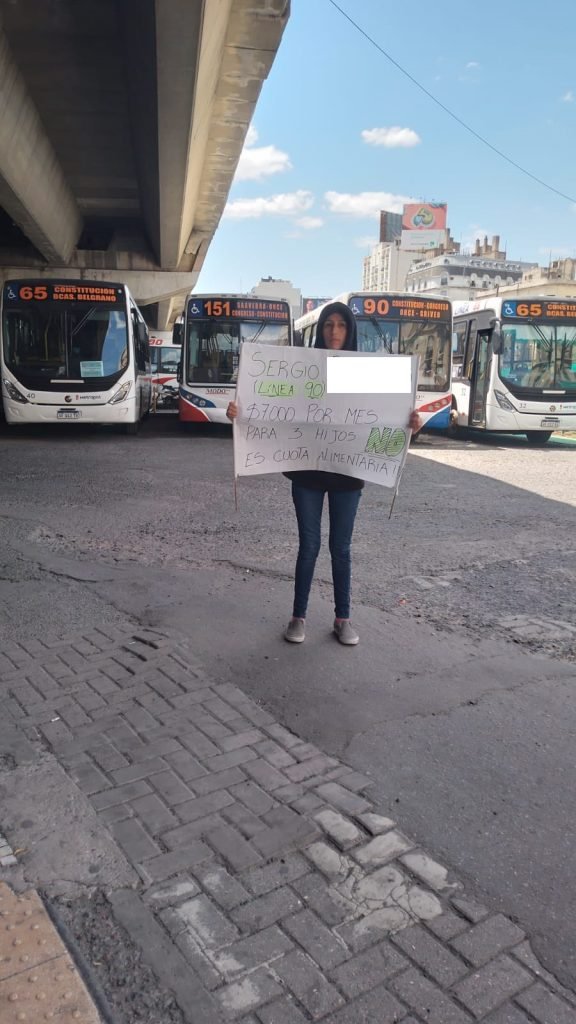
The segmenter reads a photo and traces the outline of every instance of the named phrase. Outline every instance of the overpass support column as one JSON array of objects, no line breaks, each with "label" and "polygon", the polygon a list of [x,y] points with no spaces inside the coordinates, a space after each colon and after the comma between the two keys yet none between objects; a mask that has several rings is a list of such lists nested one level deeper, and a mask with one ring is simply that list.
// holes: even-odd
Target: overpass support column
[{"label": "overpass support column", "polygon": [[27,92],[23,79],[12,57],[7,39],[0,25],[0,204],[49,263],[61,264],[69,261],[82,229],[82,219],[75,200],[50,142],[45,132],[34,104]]}]

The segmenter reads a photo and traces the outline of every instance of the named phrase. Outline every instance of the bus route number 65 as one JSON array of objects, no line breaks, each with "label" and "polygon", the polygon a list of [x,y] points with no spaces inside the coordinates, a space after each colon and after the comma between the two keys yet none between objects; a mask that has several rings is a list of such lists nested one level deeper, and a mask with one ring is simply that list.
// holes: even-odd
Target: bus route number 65
[{"label": "bus route number 65", "polygon": [[518,316],[527,317],[537,317],[542,315],[542,307],[540,303],[533,303],[529,304],[525,303],[518,303],[516,311]]},{"label": "bus route number 65", "polygon": [[23,301],[34,300],[46,300],[48,297],[48,291],[46,286],[41,285],[36,287],[26,286],[22,286],[19,291],[19,296]]}]

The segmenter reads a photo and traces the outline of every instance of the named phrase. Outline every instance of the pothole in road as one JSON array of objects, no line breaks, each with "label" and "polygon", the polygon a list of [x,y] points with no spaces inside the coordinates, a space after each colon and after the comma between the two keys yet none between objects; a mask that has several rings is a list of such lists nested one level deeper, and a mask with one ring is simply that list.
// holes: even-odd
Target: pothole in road
[{"label": "pothole in road", "polygon": [[521,639],[529,641],[564,641],[576,638],[576,626],[564,621],[536,616],[516,615],[501,619],[500,624],[504,629],[508,629]]}]

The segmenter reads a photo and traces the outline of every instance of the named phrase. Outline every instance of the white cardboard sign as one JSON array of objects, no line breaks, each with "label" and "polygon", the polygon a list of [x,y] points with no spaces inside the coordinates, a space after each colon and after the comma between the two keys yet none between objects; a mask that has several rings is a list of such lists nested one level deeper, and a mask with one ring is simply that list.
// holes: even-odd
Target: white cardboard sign
[{"label": "white cardboard sign", "polygon": [[237,393],[238,415],[234,423],[234,460],[236,476],[303,470],[319,470],[351,476],[392,488],[397,487],[410,441],[409,416],[415,405],[419,357],[269,346],[246,343],[241,348]]}]

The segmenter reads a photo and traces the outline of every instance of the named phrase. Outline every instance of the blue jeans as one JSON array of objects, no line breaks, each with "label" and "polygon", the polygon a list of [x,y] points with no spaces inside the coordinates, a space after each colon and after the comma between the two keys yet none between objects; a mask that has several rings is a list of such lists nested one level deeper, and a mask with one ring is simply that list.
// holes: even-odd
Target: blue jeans
[{"label": "blue jeans", "polygon": [[[350,550],[355,519],[362,490],[327,492],[330,519],[329,548],[331,556],[335,606],[335,617],[345,619],[350,618],[351,560]],[[305,618],[315,566],[321,543],[321,520],[325,492],[301,486],[292,481],[292,494],[298,523],[299,547],[295,575],[295,589],[293,617]]]}]

